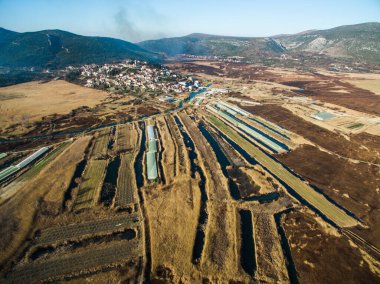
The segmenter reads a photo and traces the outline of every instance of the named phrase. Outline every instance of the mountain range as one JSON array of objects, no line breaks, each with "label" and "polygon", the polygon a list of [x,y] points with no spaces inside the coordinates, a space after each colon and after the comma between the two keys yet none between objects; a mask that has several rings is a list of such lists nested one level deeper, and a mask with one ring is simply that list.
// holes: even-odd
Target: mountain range
[{"label": "mountain range", "polygon": [[145,41],[138,44],[143,48],[154,52],[158,52],[173,56],[181,54],[221,56],[240,56],[250,58],[260,56],[275,55],[281,53],[288,53],[323,54],[330,57],[341,58],[350,58],[365,63],[380,64],[380,23],[365,23],[361,24],[342,26],[326,30],[313,30],[291,35],[281,35],[269,37],[242,37],[220,36],[201,34],[191,34],[187,36]]},{"label": "mountain range", "polygon": [[47,30],[35,32],[31,32],[19,33],[0,28],[0,66],[17,67],[43,67],[58,68],[70,65],[75,65],[89,63],[96,63],[98,64],[129,59],[146,60],[152,62],[156,62],[160,60],[160,56],[152,52],[147,51],[135,44],[123,40],[103,37],[93,37],[77,35],[69,32],[58,30]]},{"label": "mountain range", "polygon": [[0,28],[0,66],[15,67],[43,67],[58,68],[69,65],[75,65],[89,63],[104,63],[129,59],[137,59],[152,62],[160,62],[164,58],[175,56],[181,54],[213,56],[240,56],[248,59],[263,58],[285,54],[300,54],[308,56],[317,55],[324,55],[330,58],[342,58],[370,64],[380,65],[380,23],[365,23],[361,24],[342,26],[326,30],[312,30],[290,35],[280,35],[269,37],[242,37],[207,35],[198,33],[185,36],[144,41],[136,44],[122,40],[111,38],[82,36],[59,30],[48,30],[33,32],[19,33]]}]

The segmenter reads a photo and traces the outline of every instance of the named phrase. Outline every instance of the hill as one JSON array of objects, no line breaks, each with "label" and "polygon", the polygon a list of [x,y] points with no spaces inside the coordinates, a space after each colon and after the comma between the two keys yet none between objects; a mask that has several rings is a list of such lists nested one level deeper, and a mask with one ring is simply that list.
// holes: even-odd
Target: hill
[{"label": "hill", "polygon": [[144,60],[152,62],[156,62],[161,59],[157,54],[147,51],[140,47],[132,43],[114,38],[82,36],[59,30],[48,30],[33,32],[19,33],[0,28],[0,66],[17,67],[45,67],[56,68],[70,65],[74,65],[90,63],[104,63],[126,59],[131,59]]},{"label": "hill", "polygon": [[279,35],[271,37],[239,37],[219,36],[200,34],[192,34],[187,36],[146,41],[139,43],[140,46],[151,51],[164,53],[170,56],[181,54],[203,55],[216,56],[241,56],[249,58],[286,53],[291,54],[297,54],[301,53],[306,54],[323,54],[329,57],[336,58],[351,58],[362,62],[380,64],[380,23],[365,23],[354,25],[342,26],[326,30],[311,30],[292,35]]},{"label": "hill", "polygon": [[164,53],[170,56],[181,54],[203,55],[218,56],[243,56],[247,57],[261,53],[274,53],[283,52],[284,48],[275,39],[269,38],[255,38],[241,37],[221,36],[202,34],[197,33],[195,34],[191,34],[183,37],[167,38],[156,40],[150,40],[139,43],[140,46],[151,51]]},{"label": "hill", "polygon": [[353,58],[360,61],[365,61],[369,63],[380,63],[380,23],[366,23],[362,24],[342,26],[326,30],[315,30],[293,35],[281,36],[277,38],[289,51],[299,51],[325,54],[334,57],[340,57]]}]

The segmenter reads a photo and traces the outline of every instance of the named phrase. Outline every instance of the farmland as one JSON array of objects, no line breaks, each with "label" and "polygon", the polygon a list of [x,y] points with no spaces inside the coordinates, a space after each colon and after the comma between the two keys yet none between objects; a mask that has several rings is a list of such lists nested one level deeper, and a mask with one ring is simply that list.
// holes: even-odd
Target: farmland
[{"label": "farmland", "polygon": [[8,279],[13,282],[25,281],[31,278],[37,281],[49,279],[59,279],[71,274],[74,275],[86,270],[90,269],[92,270],[104,267],[111,267],[125,261],[124,259],[129,257],[139,251],[139,244],[135,241],[128,242],[122,242],[119,244],[114,244],[108,247],[86,252],[74,254],[67,256],[47,261],[24,266],[16,270],[10,275]]},{"label": "farmland", "polygon": [[[327,216],[331,220],[342,227],[349,227],[357,225],[357,221],[332,204],[324,197],[308,186],[298,178],[288,171],[282,166],[270,158],[257,148],[253,146],[249,147],[242,147],[262,165],[267,168],[272,173],[291,187],[298,194],[309,203]],[[240,145],[243,138],[238,135],[237,133],[215,117],[209,117],[210,121],[219,129],[228,136],[236,143]]]},{"label": "farmland", "polygon": [[83,180],[78,190],[76,198],[74,204],[74,210],[80,210],[85,208],[89,208],[96,204],[97,200],[97,196],[103,181],[104,175],[105,170],[107,165],[107,161],[103,160],[89,160],[88,164],[84,173]]},{"label": "farmland", "polygon": [[134,153],[126,153],[121,155],[121,163],[119,173],[116,197],[115,204],[116,207],[125,207],[128,205],[135,203],[136,199],[136,195],[137,189],[133,168],[134,157]]},{"label": "farmland", "polygon": [[[376,133],[376,119],[372,105],[368,114],[362,114],[364,103],[342,115],[348,106],[337,99],[342,105],[331,105],[331,97],[322,103],[300,97],[296,81],[314,79],[317,73],[263,68],[249,69],[250,66],[216,62],[174,64],[179,73],[191,68],[207,87],[190,95],[193,99],[186,99],[188,94],[178,94],[182,104],[172,108],[145,93],[144,100],[129,104],[130,96],[114,94],[101,98],[88,109],[80,109],[56,121],[59,131],[65,129],[70,131],[58,139],[41,130],[42,137],[17,141],[5,141],[1,168],[13,167],[43,147],[50,149],[22,170],[13,173],[1,186],[2,201],[0,208],[1,257],[0,282],[19,282],[32,280],[38,282],[61,281],[107,283],[321,283],[339,280],[374,283],[380,278],[378,193],[380,143]],[[361,80],[354,78],[326,73],[317,75],[329,91],[334,88],[326,83]],[[336,116],[323,120],[312,119],[311,115],[324,112],[332,113]],[[148,162],[156,163],[157,177],[149,179]],[[340,85],[339,93],[356,90],[359,86]],[[218,69],[226,78],[207,73],[209,65]],[[316,85],[303,83],[308,92],[315,92]],[[366,93],[369,100],[373,100],[372,94]]]},{"label": "farmland", "polygon": [[110,129],[107,129],[100,132],[98,132],[95,136],[95,140],[92,152],[92,156],[96,158],[100,158],[105,156],[107,154],[107,150],[109,139],[109,133]]},{"label": "farmland", "polygon": [[72,224],[65,226],[53,227],[42,231],[38,238],[36,242],[37,245],[47,244],[51,244],[67,240],[78,239],[86,237],[91,237],[95,235],[101,234],[105,234],[108,232],[113,232],[116,230],[125,230],[126,227],[130,227],[133,223],[133,219],[138,218],[137,214],[129,214],[127,215],[119,215],[107,219],[103,219],[76,224]]}]

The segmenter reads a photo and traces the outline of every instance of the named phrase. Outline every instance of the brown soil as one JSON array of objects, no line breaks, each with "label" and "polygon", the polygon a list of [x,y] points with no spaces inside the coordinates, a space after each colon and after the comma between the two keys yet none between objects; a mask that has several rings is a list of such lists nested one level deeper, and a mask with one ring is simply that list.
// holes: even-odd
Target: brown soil
[{"label": "brown soil", "polygon": [[288,281],[288,275],[282,250],[273,215],[265,214],[254,214],[253,216],[256,251],[257,267],[257,275],[260,280],[270,282],[275,281],[276,283]]},{"label": "brown soil", "polygon": [[[298,87],[304,90],[296,92],[304,96],[310,96],[315,99],[346,107],[352,109],[377,115],[380,115],[380,97],[372,92],[371,91],[359,88],[349,83],[340,81],[332,77],[321,75],[317,75],[314,81],[301,81],[279,82],[286,85]],[[336,88],[338,88],[346,92],[337,92]]]},{"label": "brown soil", "polygon": [[380,162],[380,137],[373,135],[364,133],[357,135],[351,135],[349,140],[345,139],[342,135],[329,131],[303,119],[295,115],[290,111],[278,105],[270,104],[272,105],[252,106],[239,105],[244,109],[252,113],[263,117],[285,128],[298,134],[322,147],[345,157],[372,162]]},{"label": "brown soil", "polygon": [[359,234],[378,247],[380,247],[380,201],[379,196],[380,172],[378,167],[364,164],[356,164],[321,151],[315,147],[308,145],[304,145],[289,153],[278,156],[279,160],[312,183],[317,186],[327,195],[341,205],[351,211],[366,223],[371,228],[359,231]]},{"label": "brown soil", "polygon": [[286,215],[283,221],[283,225],[291,247],[292,256],[297,270],[300,283],[379,283],[380,276],[373,273],[370,268],[368,263],[364,261],[361,252],[356,248],[350,245],[350,242],[344,237],[338,234],[331,228],[327,227],[321,223],[316,221],[315,217],[309,213],[305,212],[294,211]]},{"label": "brown soil", "polygon": [[151,106],[140,106],[139,108],[138,106],[137,112],[138,114],[143,115],[149,116],[160,113],[161,112],[157,109]]}]

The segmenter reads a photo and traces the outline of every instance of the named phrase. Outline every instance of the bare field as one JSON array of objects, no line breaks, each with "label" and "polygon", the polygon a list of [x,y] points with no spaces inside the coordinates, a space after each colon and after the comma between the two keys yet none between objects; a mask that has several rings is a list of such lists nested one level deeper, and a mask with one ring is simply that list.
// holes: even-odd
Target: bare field
[{"label": "bare field", "polygon": [[380,95],[380,78],[376,80],[375,79],[371,79],[353,80],[345,81],[359,88],[370,91],[377,95]]},{"label": "bare field", "polygon": [[258,277],[261,281],[289,282],[285,261],[275,223],[274,217],[267,214],[254,214],[253,219],[255,231],[255,236],[258,272],[257,271]]},{"label": "bare field", "polygon": [[154,275],[160,266],[170,269],[177,281],[184,276],[184,281],[190,282],[197,282],[201,280],[201,276],[192,263],[192,255],[198,219],[200,202],[200,192],[196,182],[182,175],[177,177],[175,182],[169,188],[159,191],[153,190],[145,195],[147,214],[148,212],[151,239],[152,271]]},{"label": "bare field", "polygon": [[115,200],[115,206],[123,208],[134,203],[135,203],[136,199],[137,189],[135,176],[133,166],[135,159],[135,153],[125,153],[121,155],[121,162],[118,175],[117,188]]},{"label": "bare field", "polygon": [[26,124],[40,120],[45,116],[56,114],[65,114],[76,108],[84,106],[93,107],[100,103],[107,98],[107,93],[102,91],[86,88],[60,80],[45,83],[37,82],[30,82],[7,87],[0,88],[0,126],[3,131],[10,124],[21,123]]},{"label": "bare field", "polygon": [[332,228],[319,219],[307,212],[294,211],[286,215],[283,220],[283,225],[289,241],[300,283],[378,283],[380,276],[378,269],[376,274],[375,263],[369,257],[363,256],[363,253],[354,244],[338,233]]}]

